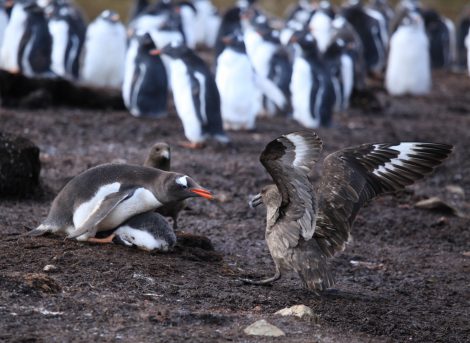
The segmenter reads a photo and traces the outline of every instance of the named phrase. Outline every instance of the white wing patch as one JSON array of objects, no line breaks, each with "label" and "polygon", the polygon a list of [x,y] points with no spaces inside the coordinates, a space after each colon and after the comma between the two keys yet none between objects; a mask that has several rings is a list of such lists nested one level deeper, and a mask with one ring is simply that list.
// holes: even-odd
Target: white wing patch
[{"label": "white wing patch", "polygon": [[177,184],[182,186],[186,187],[188,186],[187,177],[188,176],[183,176],[178,178],[177,177],[176,182]]},{"label": "white wing patch", "polygon": [[303,165],[308,154],[309,146],[303,137],[299,135],[295,134],[289,134],[285,136],[287,138],[294,144],[295,148],[295,158],[292,164],[296,167],[303,166]]},{"label": "white wing patch", "polygon": [[[416,153],[413,148],[415,147],[417,143],[401,143],[395,146],[391,146],[390,148],[399,152],[399,155],[383,165],[379,166],[379,168],[373,171],[374,175],[381,177],[380,173],[387,173],[390,171],[394,171],[397,169],[396,166],[404,166],[403,160],[404,161],[408,160],[413,156],[409,156]],[[380,145],[374,145],[374,148],[380,149]]]}]

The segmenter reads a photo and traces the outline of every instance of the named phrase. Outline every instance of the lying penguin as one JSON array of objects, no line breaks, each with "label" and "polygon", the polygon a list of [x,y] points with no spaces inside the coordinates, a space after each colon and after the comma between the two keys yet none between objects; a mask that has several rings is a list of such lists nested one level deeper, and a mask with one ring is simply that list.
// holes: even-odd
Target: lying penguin
[{"label": "lying penguin", "polygon": [[54,200],[48,215],[44,222],[27,234],[37,236],[50,232],[54,233],[61,232],[68,234],[68,238],[77,238],[77,240],[95,242],[108,243],[112,241],[113,237],[95,238],[97,232],[113,230],[135,216],[143,213],[150,212],[166,204],[176,201],[180,201],[190,197],[202,197],[208,199],[213,199],[212,193],[202,187],[188,176],[142,166],[123,164],[103,164],[87,170],[75,177],[65,185]]}]

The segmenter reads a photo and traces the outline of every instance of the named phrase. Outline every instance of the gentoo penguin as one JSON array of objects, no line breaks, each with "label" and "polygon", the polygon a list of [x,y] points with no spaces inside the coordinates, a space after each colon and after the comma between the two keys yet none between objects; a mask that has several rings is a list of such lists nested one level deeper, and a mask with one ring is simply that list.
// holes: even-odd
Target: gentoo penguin
[{"label": "gentoo penguin", "polygon": [[148,8],[150,4],[148,0],[134,0],[133,3],[129,17],[130,21],[134,20],[136,18],[140,15]]},{"label": "gentoo penguin", "polygon": [[181,22],[181,28],[184,35],[185,42],[188,47],[195,50],[197,44],[196,35],[197,30],[196,26],[197,22],[196,20],[197,16],[197,11],[195,7],[191,2],[187,1],[179,1],[175,6],[175,11],[179,14]]},{"label": "gentoo penguin", "polygon": [[64,232],[68,234],[68,238],[74,238],[85,241],[93,239],[98,231],[106,231],[116,228],[135,215],[151,211],[171,202],[183,200],[190,197],[202,197],[208,199],[213,199],[211,192],[201,187],[191,178],[182,174],[167,172],[153,168],[135,165],[119,164],[105,164],[90,169],[80,174],[67,183],[54,200],[48,215],[44,222],[28,234],[35,236],[49,232]]},{"label": "gentoo penguin", "polygon": [[148,6],[135,18],[129,23],[129,30],[131,34],[137,32],[150,32],[156,29],[162,25],[168,18],[170,14],[174,8],[171,0],[160,0]]},{"label": "gentoo penguin", "polygon": [[145,212],[147,213],[138,214],[130,218],[114,230],[106,232],[99,232],[96,239],[98,243],[113,243],[130,247],[135,247],[142,250],[149,251],[161,251],[165,252],[171,250],[176,243],[177,238],[174,232],[166,220],[160,214],[153,212]]},{"label": "gentoo penguin", "polygon": [[267,284],[279,279],[284,272],[295,271],[306,288],[316,291],[324,290],[334,285],[334,280],[326,262],[336,253],[343,250],[350,239],[351,229],[357,214],[364,204],[381,194],[400,190],[433,171],[452,151],[452,146],[446,144],[419,142],[402,142],[387,144],[365,144],[340,150],[329,155],[324,159],[322,177],[319,188],[315,190],[308,176],[314,164],[319,160],[322,149],[322,141],[313,131],[301,131],[284,135],[269,143],[261,154],[260,161],[272,178],[275,183],[265,187],[251,202],[252,207],[264,203],[267,211],[266,242],[276,267],[276,272],[273,277],[260,281],[242,280],[254,284]]},{"label": "gentoo penguin", "polygon": [[455,25],[447,19],[439,15],[437,11],[430,9],[420,11],[424,19],[425,26],[429,40],[429,45],[431,60],[431,64],[432,68],[447,68],[451,67],[455,59]]},{"label": "gentoo penguin", "polygon": [[221,99],[221,112],[225,130],[251,130],[255,128],[256,115],[261,111],[261,93],[258,88],[256,81],[256,74],[254,69],[246,52],[245,45],[241,33],[236,33],[224,38],[225,48],[218,58],[216,74],[216,81]]},{"label": "gentoo penguin", "polygon": [[52,75],[51,68],[52,39],[49,31],[47,21],[43,9],[33,2],[24,7],[27,17],[25,29],[19,45],[18,54],[18,59],[20,70],[24,75],[29,77],[38,76]]},{"label": "gentoo penguin", "polygon": [[296,5],[292,6],[287,9],[287,16],[286,23],[293,22],[301,24],[302,26],[306,26],[311,18],[316,8],[311,1],[305,0],[299,0]]},{"label": "gentoo penguin", "polygon": [[25,8],[26,3],[16,2],[12,9],[9,22],[5,30],[3,43],[0,52],[0,60],[2,69],[6,70],[10,72],[17,73],[20,71],[20,66],[18,58],[21,39],[24,35],[26,27],[27,15]]},{"label": "gentoo penguin", "polygon": [[94,86],[101,87],[120,88],[123,80],[127,36],[125,28],[121,22],[119,15],[115,12],[108,10],[104,10],[88,27],[86,34],[84,49],[84,56],[81,77],[84,82]]},{"label": "gentoo penguin", "polygon": [[221,23],[221,19],[218,12],[216,7],[212,4],[211,0],[193,0],[193,3],[196,9],[197,13],[195,26],[196,32],[196,44],[203,45],[209,48],[213,48],[217,37],[217,33],[220,27]]},{"label": "gentoo penguin", "polygon": [[428,93],[431,88],[431,70],[428,38],[426,34],[422,17],[416,12],[411,12],[402,20],[401,24],[392,36],[390,43],[389,55],[385,81],[385,85],[388,92],[392,95],[402,95],[406,94],[421,95]]},{"label": "gentoo penguin", "polygon": [[381,73],[386,63],[386,47],[388,40],[388,32],[385,20],[380,13],[372,9],[366,8],[362,5],[363,0],[349,0],[349,5],[343,8],[340,15],[347,20],[353,27],[355,29],[361,40],[363,47],[364,58],[368,72],[377,73]]},{"label": "gentoo penguin", "polygon": [[336,102],[334,86],[331,77],[329,69],[322,59],[314,38],[309,31],[304,31],[296,32],[291,38],[291,43],[295,44],[297,51],[293,66],[292,78],[290,87],[292,96],[293,118],[305,127],[314,128],[321,126],[331,127],[333,111]]},{"label": "gentoo penguin", "polygon": [[224,133],[220,109],[220,97],[214,77],[205,62],[190,49],[183,44],[176,43],[168,45],[162,49],[153,51],[153,54],[163,54],[170,57],[170,80],[173,97],[177,113],[182,122],[185,135],[189,142],[180,145],[190,148],[200,148],[206,139],[210,136],[222,143],[226,143],[230,140]]},{"label": "gentoo penguin", "polygon": [[160,56],[156,55],[151,55],[150,51],[156,48],[151,36],[147,33],[141,36],[136,36],[132,38],[127,51],[124,80],[122,88],[123,97],[125,105],[133,116],[139,117],[143,116],[148,117],[161,117],[167,115],[168,82],[166,70],[164,65]]},{"label": "gentoo penguin", "polygon": [[[144,166],[149,167],[155,168],[166,171],[170,171],[171,157],[171,153],[170,146],[166,143],[160,142],[155,144],[154,144],[150,150],[144,163]],[[177,201],[166,204],[158,208],[156,211],[162,215],[173,219],[173,229],[176,230],[178,229],[178,222],[177,224],[179,213],[186,207],[186,203],[183,199],[183,201]]]},{"label": "gentoo penguin", "polygon": [[6,6],[4,2],[0,2],[0,50],[3,43],[4,36],[6,28],[8,24],[9,19],[9,15],[8,15]]},{"label": "gentoo penguin", "polygon": [[467,49],[465,41],[467,36],[470,29],[470,6],[466,6],[463,11],[458,22],[457,29],[457,38],[456,36],[457,42],[457,64],[460,69],[467,69]]},{"label": "gentoo penguin", "polygon": [[79,61],[86,33],[86,25],[82,15],[79,10],[69,3],[58,3],[54,5],[49,16],[48,26],[52,37],[52,60],[51,68],[54,73],[62,77],[73,79],[79,78]]},{"label": "gentoo penguin", "polygon": [[313,15],[309,22],[309,28],[317,43],[318,48],[322,54],[324,53],[328,47],[332,39],[334,33],[333,22],[334,17],[330,16],[329,12],[321,9],[318,9]]}]

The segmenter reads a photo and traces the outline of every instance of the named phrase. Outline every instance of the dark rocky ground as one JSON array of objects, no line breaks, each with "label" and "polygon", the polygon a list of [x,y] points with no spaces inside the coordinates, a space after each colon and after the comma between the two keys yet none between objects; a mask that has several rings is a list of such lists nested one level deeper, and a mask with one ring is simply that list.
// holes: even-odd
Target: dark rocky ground
[{"label": "dark rocky ground", "polygon": [[[318,130],[327,153],[348,145],[370,142],[409,140],[438,141],[457,145],[453,154],[433,175],[397,195],[378,198],[360,213],[353,231],[354,241],[331,262],[337,278],[336,289],[317,295],[303,290],[295,276],[288,276],[270,287],[249,286],[236,281],[238,276],[266,277],[274,271],[264,240],[264,209],[250,210],[246,200],[271,180],[257,160],[265,144],[279,135],[301,127],[287,118],[259,119],[257,133],[232,133],[233,146],[229,148],[210,146],[200,151],[190,151],[175,146],[183,137],[180,123],[175,116],[160,120],[138,120],[123,112],[103,112],[60,109],[33,111],[0,109],[0,129],[28,137],[41,148],[43,190],[26,200],[0,200],[0,341],[16,342],[115,341],[133,342],[158,341],[179,342],[272,341],[245,336],[242,329],[258,319],[266,319],[286,332],[286,337],[277,340],[295,342],[470,342],[470,220],[442,213],[414,208],[416,201],[438,195],[464,212],[468,209],[461,191],[470,194],[470,81],[467,76],[438,74],[430,97],[391,99],[379,88],[376,93],[382,108],[371,113],[362,107],[351,110],[349,116],[337,119],[335,128]],[[94,165],[119,159],[132,163],[142,163],[147,150],[154,142],[163,140],[173,145],[174,170],[185,172],[219,194],[219,205],[200,200],[190,202],[191,210],[181,214],[181,226],[188,232],[208,236],[215,246],[215,252],[183,246],[168,254],[155,254],[115,245],[100,246],[65,240],[57,236],[18,238],[19,234],[38,225],[46,216],[54,194],[66,179]],[[276,310],[296,304],[305,304],[314,310],[316,319],[306,320],[274,316]],[[350,260],[371,262],[373,268],[351,265]],[[44,272],[43,268],[51,263],[56,271]]]}]

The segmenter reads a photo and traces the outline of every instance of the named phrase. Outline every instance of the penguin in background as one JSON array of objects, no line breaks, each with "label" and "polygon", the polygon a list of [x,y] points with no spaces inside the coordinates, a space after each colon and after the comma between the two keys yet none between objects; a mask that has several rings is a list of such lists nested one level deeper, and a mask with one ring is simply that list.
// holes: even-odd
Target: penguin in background
[{"label": "penguin in background", "polygon": [[332,123],[333,112],[336,101],[334,86],[327,66],[322,59],[321,55],[314,38],[308,30],[295,32],[290,41],[291,44],[295,44],[297,52],[294,61],[291,87],[293,114],[294,119],[307,128],[330,127]]},{"label": "penguin in background", "polygon": [[426,34],[423,20],[419,13],[415,12],[410,12],[401,22],[401,24],[392,36],[390,43],[389,55],[385,81],[385,86],[389,94],[396,96],[407,94],[418,95],[423,95],[428,93],[431,89],[431,71],[429,47],[429,41]]},{"label": "penguin in background", "polygon": [[24,32],[21,38],[18,51],[18,60],[21,73],[27,77],[42,76],[52,76],[51,65],[52,42],[52,38],[49,32],[48,25],[43,9],[33,2],[28,4],[24,8],[26,12],[27,18]]},{"label": "penguin in background", "polygon": [[470,6],[466,6],[463,11],[463,13],[459,19],[457,26],[457,38],[456,36],[457,42],[457,66],[463,70],[467,68],[467,55],[466,38],[470,29]]},{"label": "penguin in background", "polygon": [[134,36],[131,40],[126,57],[125,75],[122,89],[124,102],[127,108],[133,116],[140,117],[161,117],[167,115],[168,82],[165,67],[160,56],[150,54],[150,51],[157,49],[150,34],[146,33],[142,35]]},{"label": "penguin in background", "polygon": [[89,25],[86,34],[84,49],[84,55],[81,76],[83,82],[93,86],[100,87],[120,88],[122,84],[127,43],[127,36],[125,27],[120,21],[119,15],[115,11],[105,10]]},{"label": "penguin in background", "polygon": [[189,142],[181,143],[181,146],[194,149],[203,147],[205,141],[211,137],[221,143],[228,143],[229,140],[224,131],[222,122],[220,97],[214,77],[211,73],[209,68],[201,58],[196,55],[193,51],[183,44],[174,43],[164,47],[163,49],[152,51],[152,54],[163,54],[170,57],[170,81],[175,105],[177,113],[182,122],[185,135]]},{"label": "penguin in background", "polygon": [[170,14],[174,7],[171,0],[160,0],[148,6],[128,24],[129,28],[131,34],[138,32],[150,32],[154,30],[159,28],[168,18]]},{"label": "penguin in background", "polygon": [[6,1],[0,1],[0,47],[2,46],[5,32],[6,28],[8,24],[9,19],[9,15],[7,11],[7,6],[5,2]]},{"label": "penguin in background", "polygon": [[217,34],[221,24],[221,18],[217,9],[210,0],[192,0],[197,12],[195,28],[196,30],[196,43],[199,45],[203,45],[209,48],[213,48],[216,42]]},{"label": "penguin in background", "polygon": [[65,1],[64,3],[58,3],[53,7],[49,17],[48,27],[52,37],[52,63],[51,68],[53,72],[62,77],[70,79],[78,79],[79,75],[79,68],[80,58],[85,38],[86,30],[86,24],[80,11]]},{"label": "penguin in background", "polygon": [[20,66],[18,58],[20,42],[25,32],[27,17],[28,17],[25,9],[26,3],[18,2],[14,4],[11,12],[10,19],[5,29],[4,37],[0,52],[0,56],[1,68],[13,73],[20,73]]},{"label": "penguin in background", "polygon": [[451,67],[455,59],[455,27],[451,21],[441,16],[434,10],[428,9],[421,12],[424,19],[426,30],[429,38],[431,61],[432,68],[447,68]]},{"label": "penguin in background", "polygon": [[221,99],[221,113],[225,130],[251,130],[255,129],[255,123],[257,114],[261,111],[261,93],[257,86],[256,80],[256,75],[246,51],[245,46],[241,32],[237,32],[224,38],[225,50],[218,56],[216,75],[216,81],[219,91]]},{"label": "penguin in background", "polygon": [[196,38],[197,26],[196,28],[197,20],[196,22],[197,15],[197,11],[195,7],[191,2],[185,1],[179,1],[175,6],[174,10],[180,16],[181,26],[181,30],[184,36],[185,42],[187,46],[191,49],[195,49],[197,41]]},{"label": "penguin in background", "polygon": [[362,42],[364,57],[366,64],[367,71],[371,73],[381,73],[385,67],[386,61],[386,48],[388,40],[388,31],[383,16],[377,11],[364,7],[361,0],[349,0],[349,5],[341,10],[341,16],[347,20],[357,32]]},{"label": "penguin in background", "polygon": [[129,16],[129,20],[130,22],[132,21],[140,15],[148,8],[150,4],[148,0],[134,0]]}]

